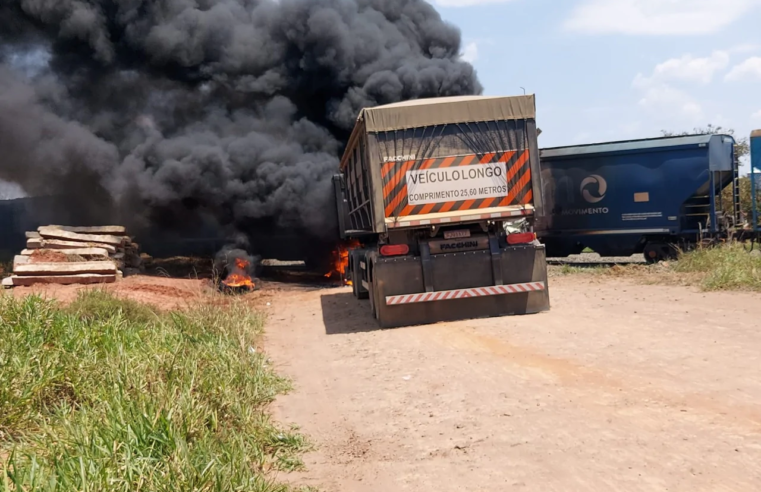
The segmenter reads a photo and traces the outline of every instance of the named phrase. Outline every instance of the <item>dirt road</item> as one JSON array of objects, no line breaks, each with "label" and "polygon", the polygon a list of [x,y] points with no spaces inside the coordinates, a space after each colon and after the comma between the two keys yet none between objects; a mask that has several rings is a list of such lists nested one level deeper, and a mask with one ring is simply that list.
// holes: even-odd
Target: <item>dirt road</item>
[{"label": "dirt road", "polygon": [[267,345],[272,358],[295,382],[295,391],[278,401],[275,414],[282,421],[299,425],[318,447],[306,457],[307,471],[287,479],[329,491],[622,491],[752,491],[761,487],[761,296],[748,294],[703,294],[687,288],[634,285],[621,281],[570,276],[551,279],[552,312],[537,315],[460,322],[378,331],[366,305],[352,297],[349,289],[298,289],[272,299]]}]

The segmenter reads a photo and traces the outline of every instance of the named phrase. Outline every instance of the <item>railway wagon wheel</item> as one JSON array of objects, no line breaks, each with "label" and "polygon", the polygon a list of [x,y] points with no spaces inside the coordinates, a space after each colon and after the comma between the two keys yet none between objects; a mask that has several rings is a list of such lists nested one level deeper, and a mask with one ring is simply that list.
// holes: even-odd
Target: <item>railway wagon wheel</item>
[{"label": "railway wagon wheel", "polygon": [[643,254],[645,259],[648,264],[652,264],[667,260],[672,260],[678,258],[678,251],[676,246],[670,243],[662,242],[649,242],[644,246]]}]

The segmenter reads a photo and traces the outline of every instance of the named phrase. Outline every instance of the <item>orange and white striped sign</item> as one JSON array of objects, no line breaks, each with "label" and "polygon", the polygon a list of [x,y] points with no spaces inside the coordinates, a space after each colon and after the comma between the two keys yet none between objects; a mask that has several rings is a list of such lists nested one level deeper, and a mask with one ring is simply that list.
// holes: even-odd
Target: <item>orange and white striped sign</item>
[{"label": "orange and white striped sign", "polygon": [[[393,217],[412,216],[470,210],[475,210],[516,205],[529,205],[533,201],[528,150],[512,150],[503,152],[493,152],[482,154],[473,154],[416,160],[385,162],[381,167],[385,213],[385,218]],[[457,167],[470,169],[478,165],[497,166],[503,171],[504,192],[498,196],[467,198],[423,204],[411,204],[409,198],[409,184],[407,178],[410,172],[423,172],[427,170],[438,170],[452,173],[451,168]]]},{"label": "orange and white striped sign", "polygon": [[390,296],[386,296],[386,305],[397,305],[439,301],[443,300],[460,299],[491,296],[519,293],[533,292],[546,290],[546,284],[543,282],[528,282],[515,284],[476,288],[451,290],[447,291],[424,293]]}]

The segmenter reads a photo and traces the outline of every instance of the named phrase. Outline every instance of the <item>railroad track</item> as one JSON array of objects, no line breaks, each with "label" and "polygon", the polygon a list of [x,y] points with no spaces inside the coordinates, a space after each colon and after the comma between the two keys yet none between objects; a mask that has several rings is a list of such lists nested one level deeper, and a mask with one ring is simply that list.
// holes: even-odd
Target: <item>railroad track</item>
[{"label": "railroad track", "polygon": [[[324,278],[324,273],[310,270],[301,262],[267,262],[262,265],[262,277],[274,277],[311,282],[328,283],[333,283],[337,281]],[[638,264],[646,264],[641,254],[628,257],[603,257],[593,253],[584,253],[563,258],[547,258],[548,265],[560,266],[567,265],[578,267],[593,267]]]},{"label": "railroad track", "polygon": [[547,258],[548,265],[562,266],[566,265],[583,268],[584,267],[595,267],[606,266],[610,267],[618,265],[622,265],[647,264],[641,254],[635,255],[628,257],[602,257],[595,253],[584,253],[562,258]]}]

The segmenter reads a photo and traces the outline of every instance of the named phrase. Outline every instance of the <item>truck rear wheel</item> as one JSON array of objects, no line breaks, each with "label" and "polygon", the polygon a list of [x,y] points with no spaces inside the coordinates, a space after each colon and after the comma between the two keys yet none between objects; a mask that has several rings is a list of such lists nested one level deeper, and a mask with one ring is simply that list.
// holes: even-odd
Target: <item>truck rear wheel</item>
[{"label": "truck rear wheel", "polygon": [[364,287],[362,283],[363,279],[363,274],[361,264],[365,257],[364,250],[353,250],[351,256],[351,280],[355,297],[359,299],[368,299],[369,295],[368,291]]},{"label": "truck rear wheel", "polygon": [[368,296],[370,303],[371,312],[373,316],[373,317],[377,319],[377,310],[376,303],[375,290],[374,286],[372,282],[369,282],[370,290],[369,288]]},{"label": "truck rear wheel", "polygon": [[373,316],[376,320],[379,320],[379,310],[377,292],[377,283],[375,277],[375,273],[373,269],[372,260],[368,258],[368,265],[367,263],[368,273],[368,295],[370,302],[371,312]]},{"label": "truck rear wheel", "polygon": [[[356,273],[354,269],[352,267],[350,274],[350,279],[352,287],[352,291],[355,298],[359,299],[358,285],[358,281],[356,277]],[[353,266],[353,261],[352,264]]]}]

